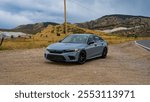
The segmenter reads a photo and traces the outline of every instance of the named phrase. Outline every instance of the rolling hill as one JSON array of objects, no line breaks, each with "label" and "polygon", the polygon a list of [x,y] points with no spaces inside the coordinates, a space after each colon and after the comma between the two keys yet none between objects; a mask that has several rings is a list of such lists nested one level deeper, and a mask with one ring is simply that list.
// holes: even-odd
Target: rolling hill
[{"label": "rolling hill", "polygon": [[[55,26],[49,25],[41,31],[36,34],[32,35],[33,36],[29,35],[29,37],[21,37],[13,38],[5,40],[1,47],[0,45],[0,50],[18,49],[25,49],[36,48],[47,47],[49,44],[54,43],[58,41],[63,39],[65,37],[70,34],[79,33],[90,33],[95,34],[102,37],[104,39],[110,44],[116,44],[124,42],[132,41],[134,40],[149,39],[149,37],[137,37],[139,38],[131,37],[126,37],[111,35],[106,34],[106,33],[95,30],[91,30],[83,28],[81,28],[73,24],[67,24],[68,32],[67,34],[64,34],[64,26],[62,23],[61,25],[57,25]],[[16,35],[16,32],[15,33]]]},{"label": "rolling hill", "polygon": [[104,16],[95,20],[94,20],[87,22],[80,23],[76,23],[76,25],[80,27],[94,30],[98,30],[113,34],[128,36],[132,35],[143,36],[150,36],[150,17],[139,16],[125,15],[107,15],[105,16]]},{"label": "rolling hill", "polygon": [[[136,37],[140,36],[141,37],[150,37],[150,17],[139,16],[125,15],[121,15],[117,14],[119,15],[107,15],[102,17],[95,20],[94,20],[87,22],[73,24],[79,27],[77,28],[87,28],[85,29],[96,30],[102,32],[109,33],[111,35],[118,35],[130,37],[131,36]],[[29,24],[25,25],[21,25],[13,29],[0,29],[0,31],[15,32],[22,32],[28,34],[35,34],[39,33],[49,26],[50,25],[55,26],[59,25],[61,26],[60,24],[51,22],[40,22],[42,23]],[[60,30],[59,33],[63,33],[63,28],[61,27],[56,27],[58,32],[58,30]],[[78,33],[79,30],[73,29],[72,27],[71,32],[76,33]],[[80,30],[80,33],[84,33],[84,31],[81,31],[81,29]],[[69,31],[71,30],[69,29],[68,29]]]},{"label": "rolling hill", "polygon": [[[60,25],[58,25],[54,26],[50,25],[44,29],[40,32],[33,36],[35,40],[46,40],[50,42],[54,42],[58,41],[66,36],[66,34],[64,34],[64,25],[62,24]],[[67,35],[71,34],[82,33],[88,33],[100,35],[103,36],[101,35],[105,35],[105,33],[103,32],[98,32],[94,30],[84,29],[86,28],[81,28],[75,25],[71,24],[67,24],[68,33]]]},{"label": "rolling hill", "polygon": [[49,25],[55,25],[53,26],[58,25],[58,23],[48,22],[40,22],[42,23],[29,24],[25,25],[21,25],[13,29],[0,29],[0,31],[4,31],[17,32],[22,32],[28,34],[35,34],[39,32],[40,32]]}]

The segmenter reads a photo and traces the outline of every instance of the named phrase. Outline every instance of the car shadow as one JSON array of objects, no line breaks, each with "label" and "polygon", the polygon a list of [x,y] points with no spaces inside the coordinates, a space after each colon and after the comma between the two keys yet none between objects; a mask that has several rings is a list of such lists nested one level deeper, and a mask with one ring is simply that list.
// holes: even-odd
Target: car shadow
[{"label": "car shadow", "polygon": [[46,64],[57,65],[69,66],[73,66],[71,65],[76,66],[81,65],[75,62],[57,62],[49,61],[45,61]]},{"label": "car shadow", "polygon": [[84,64],[80,64],[76,62],[57,62],[49,61],[45,61],[46,64],[58,65],[69,66],[80,66],[85,64],[91,62],[98,60],[107,60],[105,59],[109,58],[109,55],[107,58],[103,58],[99,57],[87,60]]},{"label": "car shadow", "polygon": [[97,57],[96,58],[90,59],[86,61],[87,63],[90,62],[98,60],[105,60],[109,58],[107,57],[108,58]]}]

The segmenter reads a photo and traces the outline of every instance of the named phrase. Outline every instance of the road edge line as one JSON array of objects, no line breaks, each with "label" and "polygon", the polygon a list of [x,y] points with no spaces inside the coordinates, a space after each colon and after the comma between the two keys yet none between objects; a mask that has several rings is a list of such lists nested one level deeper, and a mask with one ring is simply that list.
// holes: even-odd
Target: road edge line
[{"label": "road edge line", "polygon": [[135,44],[140,46],[149,51],[150,51],[150,48],[138,43],[139,42],[135,41]]}]

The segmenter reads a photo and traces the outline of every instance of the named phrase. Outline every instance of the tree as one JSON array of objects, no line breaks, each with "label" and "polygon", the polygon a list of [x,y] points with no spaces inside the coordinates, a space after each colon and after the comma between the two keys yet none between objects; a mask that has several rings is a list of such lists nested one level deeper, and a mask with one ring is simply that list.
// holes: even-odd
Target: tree
[{"label": "tree", "polygon": [[11,35],[11,39],[15,38],[13,37],[15,36]]}]

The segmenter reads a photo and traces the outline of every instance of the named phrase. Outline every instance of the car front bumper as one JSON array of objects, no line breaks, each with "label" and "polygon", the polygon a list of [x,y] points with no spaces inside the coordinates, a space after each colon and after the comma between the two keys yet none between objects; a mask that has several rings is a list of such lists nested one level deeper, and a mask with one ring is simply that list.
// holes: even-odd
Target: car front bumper
[{"label": "car front bumper", "polygon": [[70,52],[58,54],[59,53],[51,53],[47,51],[46,51],[44,55],[44,56],[47,60],[54,61],[67,62],[77,62],[79,57],[79,52]]}]

